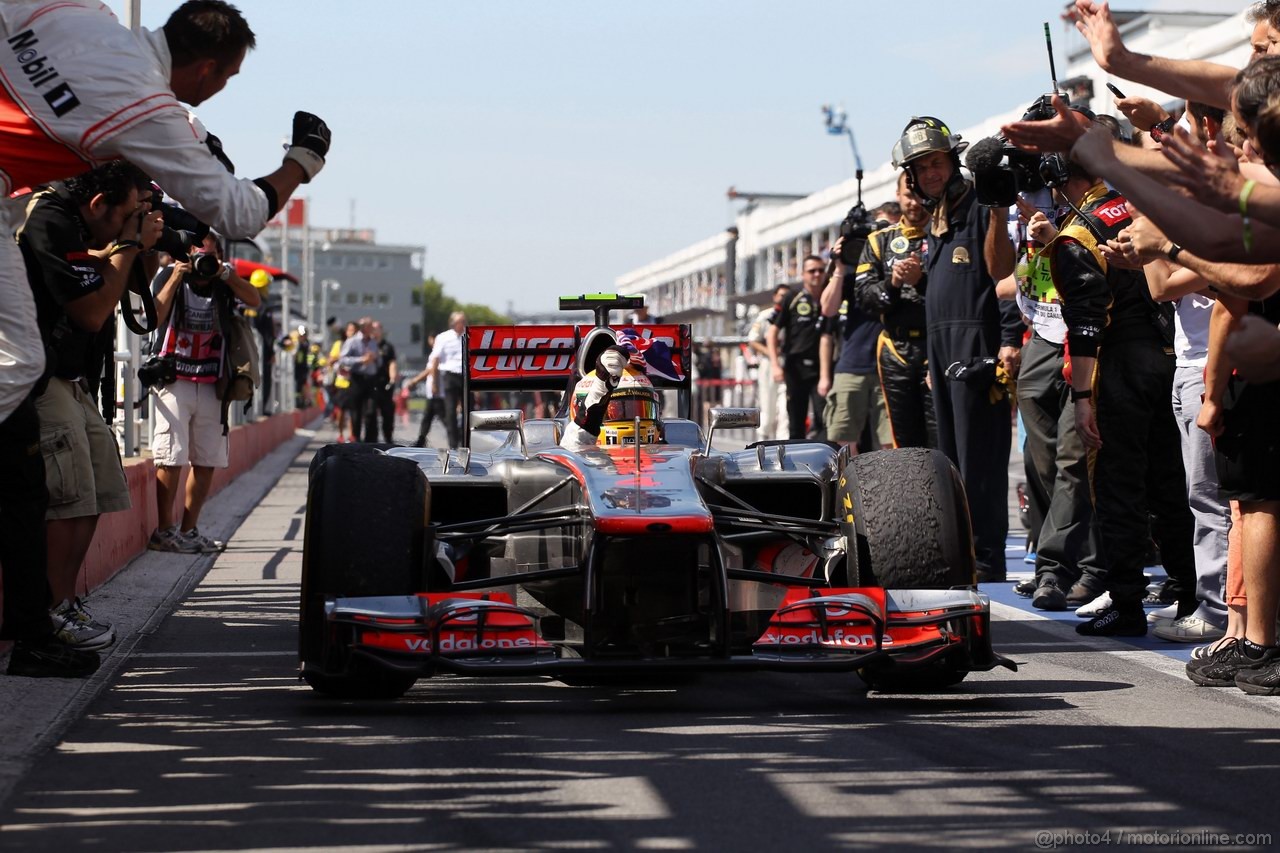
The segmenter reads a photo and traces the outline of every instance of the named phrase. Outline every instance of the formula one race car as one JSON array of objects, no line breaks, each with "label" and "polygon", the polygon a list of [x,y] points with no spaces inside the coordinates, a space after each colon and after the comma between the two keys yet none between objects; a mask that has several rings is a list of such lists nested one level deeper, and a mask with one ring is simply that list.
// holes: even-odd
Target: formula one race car
[{"label": "formula one race car", "polygon": [[[690,327],[681,325],[608,325],[609,311],[638,305],[638,298],[598,296],[561,300],[562,309],[595,309],[597,324],[468,328],[464,335],[464,402],[479,392],[565,392],[558,417],[525,419],[521,410],[480,410],[463,414],[470,446],[452,451],[349,444],[323,447],[312,460],[306,515],[300,630],[300,674],[316,691],[346,698],[395,698],[432,674],[539,675],[582,681],[725,669],[852,671],[877,689],[938,689],[960,682],[968,672],[1015,666],[991,649],[989,600],[977,591],[970,519],[959,474],[941,453],[924,449],[890,450],[856,456],[823,441],[760,441],[736,451],[712,448],[716,431],[755,428],[760,420],[756,409],[713,408],[707,435],[690,419]],[[568,449],[560,445],[575,385],[606,348],[622,344],[659,392],[673,398],[680,417],[658,418],[657,441],[647,444],[638,413],[632,442]]]}]

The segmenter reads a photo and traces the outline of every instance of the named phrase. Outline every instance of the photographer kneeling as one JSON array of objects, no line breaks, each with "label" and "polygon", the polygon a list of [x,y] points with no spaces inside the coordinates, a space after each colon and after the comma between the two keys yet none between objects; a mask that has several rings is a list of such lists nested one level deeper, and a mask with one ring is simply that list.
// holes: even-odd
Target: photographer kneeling
[{"label": "photographer kneeling", "polygon": [[[217,237],[205,236],[202,248],[157,274],[155,282],[163,282],[156,295],[158,352],[151,365],[161,376],[138,374],[146,381],[159,378],[167,382],[157,389],[156,421],[152,445],[157,472],[158,527],[148,542],[148,549],[184,553],[212,553],[223,549],[226,544],[201,535],[197,523],[213,479],[214,469],[228,467],[228,440],[226,435],[223,402],[218,398],[217,383],[222,372],[228,369],[222,318],[230,316],[233,296],[252,309],[262,304],[257,289],[221,261]],[[173,522],[173,510],[182,468],[191,463],[180,530]]]},{"label": "photographer kneeling", "polygon": [[[76,581],[101,514],[129,509],[130,499],[116,441],[95,400],[102,392],[114,407],[115,390],[109,378],[115,338],[114,312],[140,254],[152,248],[162,231],[161,213],[150,211],[150,181],[140,169],[125,161],[113,161],[69,180],[42,187],[31,197],[18,239],[37,309],[38,324],[46,351],[46,383],[35,398],[49,504],[44,514],[51,615],[56,636],[66,646],[88,653],[110,645],[116,637],[112,626],[93,619],[76,596]],[[45,656],[34,659],[19,645],[9,672],[23,675],[86,674],[96,667],[96,654],[79,674],[75,661],[54,661]]]}]

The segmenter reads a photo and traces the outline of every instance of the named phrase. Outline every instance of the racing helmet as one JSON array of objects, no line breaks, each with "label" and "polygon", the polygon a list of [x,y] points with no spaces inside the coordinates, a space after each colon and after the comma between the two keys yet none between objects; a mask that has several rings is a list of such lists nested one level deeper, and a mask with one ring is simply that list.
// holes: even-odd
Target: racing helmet
[{"label": "racing helmet", "polygon": [[271,280],[271,276],[265,269],[257,268],[251,273],[249,278],[250,284],[259,289],[264,289],[270,286]]},{"label": "racing helmet", "polygon": [[[607,446],[630,444],[651,444],[660,442],[661,432],[661,397],[646,374],[641,370],[628,366],[619,378],[618,386],[610,393],[598,443]],[[640,418],[638,433],[636,418]]]}]

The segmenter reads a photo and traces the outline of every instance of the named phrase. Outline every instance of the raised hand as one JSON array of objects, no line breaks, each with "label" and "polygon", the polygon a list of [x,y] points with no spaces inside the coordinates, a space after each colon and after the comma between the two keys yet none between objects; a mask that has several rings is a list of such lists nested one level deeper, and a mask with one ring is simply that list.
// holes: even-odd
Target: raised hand
[{"label": "raised hand", "polygon": [[1183,128],[1175,128],[1174,132],[1164,136],[1162,148],[1165,157],[1179,169],[1168,177],[1169,182],[1186,190],[1197,200],[1210,207],[1229,213],[1238,212],[1240,192],[1246,182],[1239,170],[1239,165],[1229,150],[1219,153],[1212,153],[1201,146]]}]

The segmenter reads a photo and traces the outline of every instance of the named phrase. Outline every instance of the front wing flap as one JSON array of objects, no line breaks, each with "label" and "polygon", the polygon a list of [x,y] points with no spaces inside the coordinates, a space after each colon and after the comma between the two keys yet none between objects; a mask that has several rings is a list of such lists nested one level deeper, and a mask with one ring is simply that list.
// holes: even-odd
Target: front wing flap
[{"label": "front wing flap", "polygon": [[338,659],[362,658],[396,670],[428,675],[438,671],[474,674],[556,674],[569,672],[690,669],[703,670],[750,669],[767,670],[852,671],[868,666],[923,667],[944,656],[963,661],[965,669],[986,670],[999,665],[1016,668],[990,649],[989,599],[973,590],[888,591],[877,588],[795,589],[789,592],[748,654],[691,658],[595,659],[581,657],[563,644],[548,642],[541,634],[538,614],[516,605],[506,593],[426,593],[404,596],[329,599],[325,608],[328,641],[347,646]]}]

